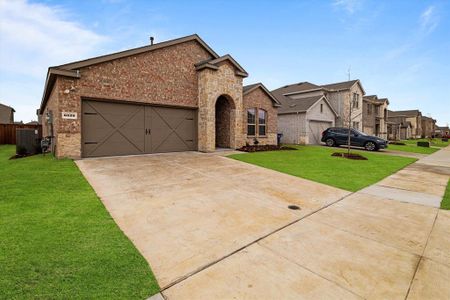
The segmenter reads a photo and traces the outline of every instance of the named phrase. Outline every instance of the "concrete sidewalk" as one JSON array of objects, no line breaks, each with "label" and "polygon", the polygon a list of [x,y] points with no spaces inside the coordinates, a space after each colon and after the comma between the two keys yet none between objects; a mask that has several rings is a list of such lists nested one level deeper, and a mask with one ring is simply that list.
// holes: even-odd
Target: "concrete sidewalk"
[{"label": "concrete sidewalk", "polygon": [[413,203],[435,207],[440,207],[441,200],[444,195],[447,184],[450,174],[450,148],[446,147],[432,154],[420,159],[415,163],[388,177],[376,184],[362,190],[360,192],[399,201]]},{"label": "concrete sidewalk", "polygon": [[[450,176],[450,170],[445,164],[450,161],[450,149],[444,149],[389,177],[373,187],[353,194],[251,244],[240,251],[218,262],[161,292],[166,299],[450,299],[450,289],[450,212],[441,210],[436,207]],[[397,196],[391,195],[394,190]]]}]

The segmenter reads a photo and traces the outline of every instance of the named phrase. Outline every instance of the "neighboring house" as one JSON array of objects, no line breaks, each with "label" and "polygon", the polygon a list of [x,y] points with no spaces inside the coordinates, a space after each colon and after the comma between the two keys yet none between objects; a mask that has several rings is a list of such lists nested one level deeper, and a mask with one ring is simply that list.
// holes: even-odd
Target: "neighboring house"
[{"label": "neighboring house", "polygon": [[422,138],[430,138],[434,137],[435,134],[436,120],[432,118],[424,116],[423,115],[421,119],[422,125]]},{"label": "neighboring house", "polygon": [[244,126],[246,138],[246,144],[254,144],[256,140],[258,144],[265,145],[273,145],[277,144],[277,121],[278,107],[280,107],[280,103],[278,101],[268,90],[262,83],[248,85],[243,87],[244,117]]},{"label": "neighboring house", "polygon": [[435,136],[437,137],[441,137],[448,136],[450,135],[450,130],[449,126],[436,126],[435,132]]},{"label": "neighboring house", "polygon": [[[302,82],[284,86],[272,91],[272,93],[282,105],[279,110],[279,123],[278,121],[279,132],[284,134],[282,142],[306,144],[316,144],[320,143],[321,132],[331,126],[348,126],[350,107],[352,103],[352,116],[349,124],[354,128],[362,130],[362,100],[365,92],[359,80],[353,80],[344,82],[322,85],[318,85],[308,82]],[[314,102],[321,100],[322,110],[318,115],[312,115],[318,112],[313,109]],[[301,114],[294,118],[293,114]],[[283,114],[285,116],[280,119]]]},{"label": "neighboring house", "polygon": [[26,125],[39,125],[39,122],[37,121],[29,121],[31,122],[27,122]]},{"label": "neighboring house", "polygon": [[[321,93],[304,94],[301,96],[295,93],[295,98],[286,93],[290,87],[285,87],[273,91],[272,93],[281,105],[278,110],[278,132],[283,135],[281,139],[282,143],[301,144],[320,144],[321,135],[324,130],[335,125],[335,121],[337,114],[325,96]],[[311,85],[308,83],[303,83],[298,87],[301,89]]]},{"label": "neighboring house", "polygon": [[400,140],[400,136],[401,124],[396,122],[391,121],[387,121],[387,139],[390,141],[395,141]]},{"label": "neighboring house", "polygon": [[412,130],[412,128],[411,123],[405,120],[407,118],[403,117],[391,117],[387,123],[387,139],[395,141],[396,140],[403,140],[411,138]]},{"label": "neighboring house", "polygon": [[[266,128],[261,119],[255,122],[254,132],[257,138],[268,143],[274,143],[276,129],[270,124],[275,124],[277,103],[261,85],[244,95],[242,81],[248,74],[230,55],[218,56],[197,34],[177,39],[49,68],[39,111],[43,117],[43,136],[54,135],[53,148],[56,156],[76,158],[194,150],[206,152],[214,151],[216,147],[236,149],[246,144],[247,130],[244,119],[246,114],[245,107],[252,107],[258,115],[264,110]],[[268,133],[263,137],[263,129]]]},{"label": "neighboring house", "polygon": [[336,122],[336,126],[340,127],[344,126],[347,127],[349,118],[350,104],[352,104],[351,125],[354,128],[362,131],[363,115],[362,111],[363,107],[363,97],[365,92],[360,81],[358,80],[352,80],[343,82],[323,85],[322,86],[326,91],[326,97],[331,104],[338,115]]},{"label": "neighboring house", "polygon": [[363,96],[363,113],[362,120],[363,124],[362,131],[370,135],[374,135],[382,138],[387,139],[387,108],[389,104],[389,100],[386,98],[378,98],[377,95],[372,95],[368,96]]},{"label": "neighboring house", "polygon": [[410,122],[411,126],[411,134],[409,138],[421,138],[422,136],[422,115],[420,111],[418,110],[404,110],[402,111],[388,111],[388,120],[390,121],[401,120],[403,121],[399,123],[403,123]]},{"label": "neighboring house", "polygon": [[11,107],[0,103],[0,124],[14,124],[14,116],[15,110]]}]

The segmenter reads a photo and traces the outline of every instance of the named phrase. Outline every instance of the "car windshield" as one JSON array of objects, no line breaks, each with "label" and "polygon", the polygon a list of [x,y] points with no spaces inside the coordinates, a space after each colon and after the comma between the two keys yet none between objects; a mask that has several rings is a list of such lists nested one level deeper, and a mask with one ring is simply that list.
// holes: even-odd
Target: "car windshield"
[{"label": "car windshield", "polygon": [[353,130],[356,134],[364,136],[369,136],[367,134],[358,130],[354,129]]}]

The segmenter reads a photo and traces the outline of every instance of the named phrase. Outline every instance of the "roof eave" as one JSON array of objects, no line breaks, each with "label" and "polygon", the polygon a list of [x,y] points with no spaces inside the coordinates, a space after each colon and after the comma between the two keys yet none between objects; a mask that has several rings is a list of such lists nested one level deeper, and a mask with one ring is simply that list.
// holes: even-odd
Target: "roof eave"
[{"label": "roof eave", "polygon": [[63,70],[56,67],[51,67],[48,69],[47,78],[44,87],[44,91],[41,103],[40,108],[39,107],[40,112],[43,112],[47,103],[48,99],[49,98],[55,82],[58,75],[61,76],[69,77],[73,78],[77,78],[77,79],[81,77],[79,70]]}]

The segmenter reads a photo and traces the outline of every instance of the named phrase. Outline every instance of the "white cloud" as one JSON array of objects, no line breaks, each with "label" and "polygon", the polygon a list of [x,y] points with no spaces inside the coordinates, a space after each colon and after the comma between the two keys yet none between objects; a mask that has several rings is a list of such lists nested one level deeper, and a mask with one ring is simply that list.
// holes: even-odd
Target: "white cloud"
[{"label": "white cloud", "polygon": [[420,16],[419,21],[422,33],[428,34],[432,32],[437,26],[439,22],[439,18],[436,12],[436,10],[435,6],[430,6],[424,10]]},{"label": "white cloud", "polygon": [[107,38],[87,29],[72,21],[68,21],[63,18],[68,14],[62,8],[32,3],[22,0],[11,1],[5,0],[0,0],[0,41],[2,45],[0,52],[0,68],[5,72],[24,73],[38,77],[45,76],[45,72],[48,66],[58,64],[85,57],[93,53],[99,45],[107,40]]},{"label": "white cloud", "polygon": [[334,0],[333,2],[333,6],[344,9],[346,11],[350,14],[352,14],[361,9],[362,5],[362,0]]},{"label": "white cloud", "polygon": [[110,40],[106,37],[98,34],[71,20],[75,16],[69,16],[69,12],[58,6],[51,6],[43,4],[31,3],[25,0],[0,0],[0,101],[11,105],[16,108],[17,118],[26,121],[35,118],[34,111],[39,106],[46,74],[47,67],[81,59],[98,54],[98,49],[106,42]]}]

